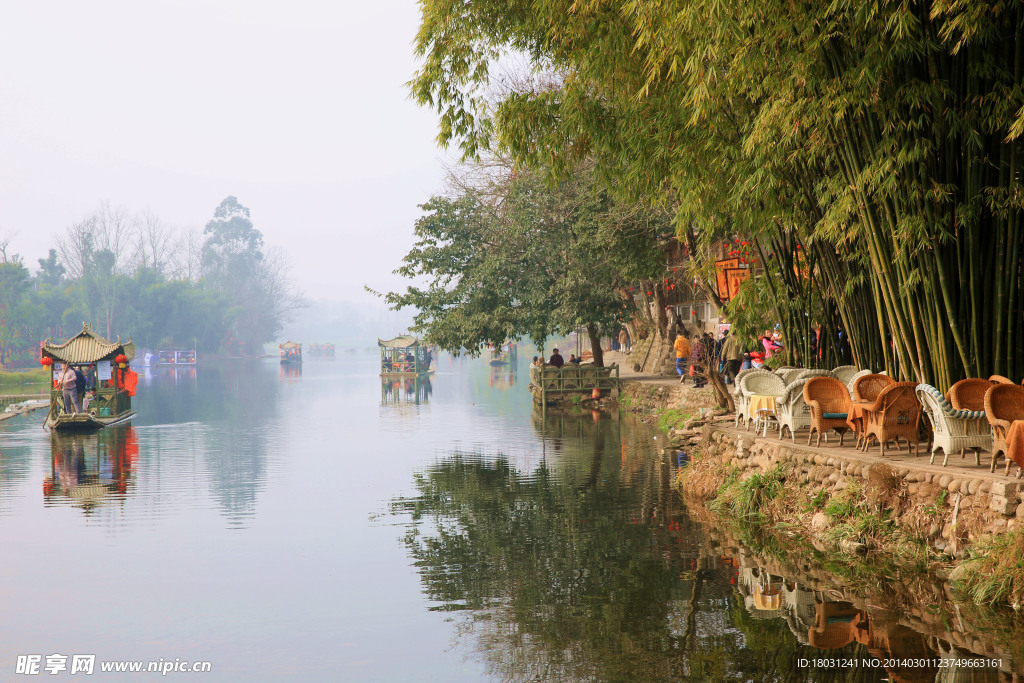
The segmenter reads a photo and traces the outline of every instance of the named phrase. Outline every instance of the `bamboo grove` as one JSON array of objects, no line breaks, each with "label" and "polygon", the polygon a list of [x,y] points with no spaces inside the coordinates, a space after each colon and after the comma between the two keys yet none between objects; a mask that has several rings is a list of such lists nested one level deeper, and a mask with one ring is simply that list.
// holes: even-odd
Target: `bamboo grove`
[{"label": "bamboo grove", "polygon": [[[741,306],[768,301],[802,363],[827,362],[810,356],[809,329],[820,326],[828,338],[845,337],[856,363],[944,387],[963,376],[1024,376],[1020,140],[1024,127],[1024,7],[1016,3],[945,0],[897,2],[738,0],[422,0],[422,23],[416,44],[424,63],[410,85],[415,98],[440,113],[440,142],[459,144],[469,158],[490,148],[512,156],[520,165],[566,171],[583,159],[592,159],[610,189],[672,210],[678,231],[697,236],[695,273],[708,278],[716,241],[742,235],[756,244],[763,276],[748,281],[726,313],[742,320]],[[516,60],[526,60],[525,75],[507,76]]]}]

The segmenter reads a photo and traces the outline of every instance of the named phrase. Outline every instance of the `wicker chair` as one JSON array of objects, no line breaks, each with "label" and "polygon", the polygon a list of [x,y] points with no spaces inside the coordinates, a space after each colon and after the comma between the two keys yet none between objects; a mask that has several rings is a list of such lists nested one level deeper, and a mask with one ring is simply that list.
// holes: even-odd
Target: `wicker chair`
[{"label": "wicker chair", "polygon": [[946,466],[950,452],[959,450],[962,459],[967,448],[974,449],[976,464],[980,465],[979,449],[991,450],[992,446],[992,431],[988,424],[984,411],[956,410],[935,387],[927,384],[919,384],[916,388],[916,394],[923,407],[923,411],[932,425],[933,436],[930,463],[934,462],[935,452],[940,449],[944,452],[943,466]]},{"label": "wicker chair", "polygon": [[780,368],[774,372],[782,378],[784,382],[787,386],[793,383],[796,379],[796,377],[804,370],[797,368]]},{"label": "wicker chair", "polygon": [[1001,453],[1006,461],[1004,474],[1008,474],[1011,461],[1007,456],[1006,436],[1012,422],[1019,420],[1024,420],[1024,387],[1013,384],[994,383],[985,396],[984,402],[986,416],[993,432],[992,459],[990,470],[994,472],[998,457]]},{"label": "wicker chair", "polygon": [[803,379],[809,379],[813,377],[832,377],[832,371],[821,369],[806,369],[800,371],[792,381]]},{"label": "wicker chair", "polygon": [[900,438],[907,440],[908,444],[913,443],[915,457],[918,453],[919,441],[918,433],[922,406],[918,401],[915,392],[917,385],[911,382],[895,382],[884,388],[870,407],[864,410],[864,434],[862,449],[867,452],[872,436],[879,441],[881,455],[885,456],[885,445],[890,441],[896,441],[898,451]]},{"label": "wicker chair", "polygon": [[964,410],[984,412],[985,408],[984,402],[985,394],[994,385],[990,380],[977,378],[967,378],[954,383],[947,393],[947,399],[954,410]]},{"label": "wicker chair", "polygon": [[[771,372],[759,372],[745,374],[739,383],[741,393],[746,400],[747,412],[749,413],[750,396],[755,395],[765,395],[781,397],[785,390],[785,385],[782,378]],[[747,429],[749,429],[749,421],[756,416],[747,414]]]},{"label": "wicker chair", "polygon": [[741,390],[742,378],[752,373],[764,373],[771,374],[770,371],[760,368],[749,368],[738,373],[734,380],[734,387],[732,391],[736,412],[734,426],[737,428],[742,420],[745,427],[749,429],[749,395],[744,395]]},{"label": "wicker chair", "polygon": [[803,387],[804,399],[809,408],[811,417],[810,430],[808,437],[808,446],[813,435],[817,434],[816,446],[820,445],[821,435],[832,428],[840,434],[840,446],[842,446],[845,433],[849,427],[847,421],[851,403],[850,395],[843,383],[833,377],[817,376],[807,380]]},{"label": "wicker chair", "polygon": [[811,416],[809,407],[804,399],[803,388],[808,380],[798,380],[786,386],[784,393],[776,402],[777,406],[776,414],[780,425],[779,438],[782,439],[787,428],[790,432],[792,440],[795,444],[795,431],[811,425]]},{"label": "wicker chair", "polygon": [[852,377],[859,372],[855,365],[845,365],[834,368],[831,372],[833,377],[838,379],[845,384],[848,385]]},{"label": "wicker chair", "polygon": [[861,402],[870,401],[875,401],[882,391],[887,387],[895,383],[892,378],[882,374],[869,374],[861,377],[854,381],[852,388],[852,392],[853,401]]},{"label": "wicker chair", "polygon": [[1001,375],[993,375],[988,378],[990,382],[994,383],[1003,384],[1008,384],[1012,385],[1016,384],[1013,380]]},{"label": "wicker chair", "polygon": [[872,371],[868,369],[864,369],[859,371],[852,376],[846,383],[848,389],[852,397],[853,393],[853,384],[861,377],[868,375],[873,374]]}]

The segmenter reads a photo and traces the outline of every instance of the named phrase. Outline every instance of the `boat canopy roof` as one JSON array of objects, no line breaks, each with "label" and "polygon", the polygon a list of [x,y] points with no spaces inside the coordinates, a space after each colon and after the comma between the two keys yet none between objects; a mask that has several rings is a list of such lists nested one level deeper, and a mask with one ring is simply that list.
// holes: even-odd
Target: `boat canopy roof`
[{"label": "boat canopy roof", "polygon": [[45,341],[41,351],[42,357],[50,357],[60,361],[77,364],[86,363],[92,363],[102,360],[111,360],[122,353],[130,360],[135,356],[135,346],[133,342],[122,343],[119,336],[114,343],[93,332],[89,324],[83,323],[82,331],[62,344],[52,344],[50,338]]},{"label": "boat canopy roof", "polygon": [[288,341],[278,346],[282,349],[301,348],[301,344],[290,341]]},{"label": "boat canopy roof", "polygon": [[389,340],[382,340],[378,338],[378,346],[385,348],[398,348],[402,349],[409,348],[413,348],[419,346],[419,341],[416,337],[409,335],[402,335]]}]

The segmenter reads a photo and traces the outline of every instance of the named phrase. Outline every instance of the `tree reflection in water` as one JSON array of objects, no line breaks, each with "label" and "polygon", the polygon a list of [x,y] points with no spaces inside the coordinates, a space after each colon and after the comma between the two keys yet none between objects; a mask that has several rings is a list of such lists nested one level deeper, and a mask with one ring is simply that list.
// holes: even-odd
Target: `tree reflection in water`
[{"label": "tree reflection in water", "polygon": [[[411,518],[404,540],[435,610],[452,612],[461,638],[487,664],[490,674],[503,680],[714,681],[734,680],[787,681],[968,680],[933,668],[817,667],[800,659],[936,656],[941,649],[914,630],[867,613],[820,591],[813,591],[732,558],[709,552],[702,526],[687,515],[671,487],[673,454],[657,450],[656,433],[632,420],[595,415],[550,415],[535,422],[544,455],[539,465],[525,472],[503,455],[457,451],[414,476],[417,495],[392,501],[392,513]],[[975,669],[970,680],[1001,680],[997,671]]]}]

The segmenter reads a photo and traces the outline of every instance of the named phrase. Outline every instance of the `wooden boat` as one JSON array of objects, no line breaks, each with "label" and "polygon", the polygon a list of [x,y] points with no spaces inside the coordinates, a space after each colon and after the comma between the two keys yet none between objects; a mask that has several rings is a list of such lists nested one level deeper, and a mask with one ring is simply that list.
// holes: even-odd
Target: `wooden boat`
[{"label": "wooden boat", "polygon": [[196,351],[194,350],[158,350],[150,363],[151,365],[182,366],[188,365],[193,367],[196,363]]},{"label": "wooden boat", "polygon": [[421,344],[417,338],[409,335],[403,335],[390,340],[377,339],[381,354],[381,377],[416,377],[435,372],[430,367],[432,360],[432,355],[428,347]]},{"label": "wooden boat", "polygon": [[[88,324],[83,324],[82,332],[57,346],[47,339],[41,350],[41,363],[51,369],[51,391],[50,408],[44,425],[59,431],[89,431],[128,422],[135,414],[131,407],[131,398],[135,393],[137,375],[128,367],[135,354],[135,347],[132,342],[110,341],[94,333]],[[56,383],[65,366],[79,370],[86,379],[85,391],[80,394],[82,403],[80,412],[75,405],[68,411],[64,403],[63,390]]]},{"label": "wooden boat", "polygon": [[283,344],[279,345],[281,363],[302,363],[302,344],[288,341]]}]

